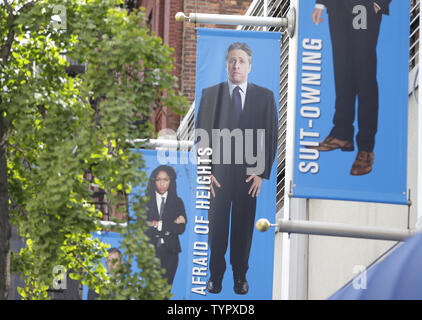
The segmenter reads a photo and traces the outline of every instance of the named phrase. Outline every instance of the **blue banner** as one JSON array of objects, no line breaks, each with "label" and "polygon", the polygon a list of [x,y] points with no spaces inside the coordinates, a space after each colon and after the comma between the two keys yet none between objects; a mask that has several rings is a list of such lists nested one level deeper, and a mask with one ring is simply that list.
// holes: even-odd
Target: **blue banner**
[{"label": "blue banner", "polygon": [[350,0],[318,0],[314,1],[299,1],[297,90],[295,120],[295,131],[293,185],[293,193],[295,197],[407,204],[407,153],[409,22],[410,2],[403,0],[382,0],[378,1]]},{"label": "blue banner", "polygon": [[[207,290],[207,284],[210,277],[210,261],[211,253],[209,242],[210,220],[208,216],[208,208],[210,195],[209,190],[204,184],[206,167],[197,163],[197,157],[194,152],[167,150],[144,150],[140,149],[133,152],[141,152],[145,165],[144,170],[148,179],[148,183],[133,189],[129,197],[129,215],[133,216],[130,199],[135,195],[151,197],[147,203],[147,220],[151,225],[147,232],[151,242],[156,247],[156,255],[160,262],[170,286],[173,300],[228,299],[271,299],[272,293],[274,242],[274,234],[269,232],[256,234],[251,244],[248,266],[247,278],[249,289],[247,293],[237,294],[233,291],[234,281],[232,276],[226,276],[222,282],[223,288],[219,294],[212,295]],[[262,185],[257,202],[255,220],[251,222],[254,229],[256,219],[265,218],[275,220],[275,167],[274,172]],[[120,249],[122,237],[117,233],[113,232],[102,232],[92,235],[113,248]],[[84,286],[83,299],[95,299],[99,296]],[[230,243],[227,250],[227,266],[230,262]],[[134,272],[140,271],[134,266]]]},{"label": "blue banner", "polygon": [[198,160],[195,175],[195,213],[188,228],[190,235],[187,264],[187,269],[190,273],[186,278],[186,299],[272,299],[273,281],[274,233],[256,233],[255,224],[258,219],[266,218],[274,222],[276,211],[276,182],[277,168],[276,164],[280,70],[280,33],[227,30],[198,29],[197,56],[195,128],[197,145],[196,149]]},{"label": "blue banner", "polygon": [[[194,165],[189,161],[188,154],[175,151],[137,150],[142,153],[145,164],[145,169],[149,182],[146,190],[139,187],[131,192],[141,195],[149,194],[150,199],[147,205],[148,220],[154,224],[147,233],[156,246],[156,255],[160,259],[162,267],[165,271],[165,275],[172,288],[173,299],[187,299],[187,282],[190,278],[189,263],[190,251],[189,244],[190,234],[189,230],[194,223]],[[163,206],[161,203],[163,195],[165,197]]]},{"label": "blue banner", "polygon": [[[166,278],[171,286],[172,299],[187,299],[187,293],[189,289],[187,282],[191,279],[188,261],[191,257],[189,240],[190,236],[189,228],[193,227],[195,213],[194,204],[194,160],[189,159],[189,153],[170,150],[148,150],[138,149],[133,152],[141,152],[145,165],[145,173],[148,179],[147,183],[134,188],[129,196],[129,215],[134,216],[131,204],[131,199],[135,195],[151,197],[147,203],[147,221],[151,225],[147,232],[151,242],[156,247],[156,256],[160,261]],[[113,248],[120,249],[122,238],[118,233],[108,231],[94,234],[93,237],[99,239]],[[99,296],[84,286],[83,298],[91,300]],[[139,272],[138,267],[135,263],[132,267],[134,272]],[[105,260],[102,265],[106,266]]]}]

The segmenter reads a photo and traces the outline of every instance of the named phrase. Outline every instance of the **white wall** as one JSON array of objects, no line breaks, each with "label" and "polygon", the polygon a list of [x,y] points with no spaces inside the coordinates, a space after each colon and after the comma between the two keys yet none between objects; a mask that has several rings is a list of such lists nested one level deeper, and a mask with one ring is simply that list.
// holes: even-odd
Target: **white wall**
[{"label": "white wall", "polygon": [[[308,299],[326,299],[354,277],[358,266],[368,266],[393,245],[396,242],[388,241],[372,240],[316,236],[309,236],[308,265]],[[412,203],[410,207],[398,205],[366,203],[319,200],[308,200],[308,212],[310,220],[335,222],[363,226],[371,226],[406,229],[415,226],[417,216],[416,209],[417,145],[417,106],[414,98],[411,94],[409,98],[408,147],[408,187]],[[409,83],[413,84],[413,78]],[[398,108],[407,106],[397,106]]]},{"label": "white wall", "polygon": [[[321,236],[290,235],[289,299],[326,299],[352,279],[361,266],[367,267],[393,246],[397,242]],[[343,223],[358,226],[371,226],[406,229],[415,227],[417,216],[416,190],[417,182],[417,107],[414,97],[410,93],[409,98],[408,145],[408,186],[410,190],[411,206],[405,206],[399,205],[308,199],[305,204],[293,198],[292,213],[292,219],[308,219],[312,221],[324,221],[336,223]],[[274,299],[281,299],[282,247],[282,234],[276,234],[274,273]],[[413,85],[414,72],[410,72],[409,83]]]},{"label": "white wall", "polygon": [[[354,274],[359,266],[368,266],[396,242],[387,241],[317,236],[309,236],[309,252],[308,299],[326,299],[357,274]],[[407,207],[403,206],[367,203],[335,201],[309,200],[309,206],[310,220],[325,221],[355,225],[400,228],[407,228]]]}]

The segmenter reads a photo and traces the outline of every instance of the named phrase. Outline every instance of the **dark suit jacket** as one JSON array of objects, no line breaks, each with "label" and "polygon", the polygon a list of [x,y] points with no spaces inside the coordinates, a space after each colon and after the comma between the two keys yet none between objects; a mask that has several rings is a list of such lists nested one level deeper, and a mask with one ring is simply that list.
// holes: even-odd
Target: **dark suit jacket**
[{"label": "dark suit jacket", "polygon": [[[253,155],[258,153],[257,147],[259,143],[256,133],[256,129],[265,129],[265,165],[264,172],[259,175],[267,180],[270,176],[272,164],[274,160],[277,148],[277,119],[277,110],[273,92],[265,88],[252,83],[248,83],[244,106],[242,114],[239,123],[235,125],[232,122],[232,108],[228,82],[224,82],[203,90],[196,120],[196,128],[200,128],[207,131],[212,146],[211,129],[222,129],[226,128],[231,130],[235,128],[240,128],[244,134],[245,129],[254,129]],[[246,159],[243,159],[244,167],[255,167],[256,164],[246,165]],[[200,140],[198,145],[202,146]]]},{"label": "dark suit jacket", "polygon": [[[187,219],[183,202],[179,197],[168,194],[167,201],[165,202],[164,211],[162,217],[162,230],[159,232],[157,228],[151,227],[147,230],[146,234],[154,245],[156,245],[159,238],[163,238],[164,242],[163,246],[165,246],[170,251],[176,253],[181,251],[180,241],[178,236],[185,231],[186,224],[177,224],[173,222],[177,217],[182,216],[184,217],[187,224]],[[155,195],[147,202],[147,221],[160,220]]]},{"label": "dark suit jacket", "polygon": [[[316,3],[325,5],[327,9],[327,12],[331,13],[335,11],[337,6],[342,4],[341,2],[347,6],[352,10],[352,8],[355,3],[355,1],[347,0],[317,0]],[[381,9],[380,13],[387,15],[389,15],[389,5],[391,1],[392,0],[361,0],[362,4],[367,3],[374,3],[374,2],[379,5]]]}]

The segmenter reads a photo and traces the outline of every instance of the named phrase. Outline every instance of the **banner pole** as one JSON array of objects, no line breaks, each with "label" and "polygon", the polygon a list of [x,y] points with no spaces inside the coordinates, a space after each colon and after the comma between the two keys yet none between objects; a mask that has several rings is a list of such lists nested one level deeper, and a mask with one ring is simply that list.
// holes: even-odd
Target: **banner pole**
[{"label": "banner pole", "polygon": [[172,148],[176,148],[178,149],[183,148],[188,149],[193,147],[194,143],[193,141],[185,140],[156,139],[136,139],[132,140],[128,140],[126,141],[132,144],[138,143],[142,144],[143,147],[153,147]]},{"label": "banner pole", "polygon": [[176,21],[183,22],[187,21],[193,23],[213,24],[236,25],[241,25],[256,26],[267,27],[282,28],[284,31],[286,28],[291,38],[295,34],[295,15],[291,13],[286,17],[281,18],[269,17],[264,17],[241,15],[208,14],[200,13],[190,13],[188,17],[182,12],[178,12],[175,16]]},{"label": "banner pole", "polygon": [[415,233],[414,229],[409,230],[405,229],[406,230],[391,228],[385,228],[365,226],[354,226],[345,224],[311,221],[303,221],[279,220],[277,224],[277,228],[279,232],[283,232],[303,234],[340,237],[366,239],[392,241],[403,241]]},{"label": "banner pole", "polygon": [[[421,88],[422,80],[421,68],[422,54],[422,50],[420,46],[421,42],[419,38],[419,52],[418,71],[419,69],[418,75],[419,79],[418,86],[418,143],[418,149],[417,182],[417,220],[416,222],[417,226],[422,226],[422,92]],[[421,32],[421,28],[422,18],[421,13],[419,13],[419,35]],[[419,0],[419,11],[422,5],[422,0]]]},{"label": "banner pole", "polygon": [[342,237],[350,238],[367,239],[389,241],[403,241],[421,231],[417,229],[382,228],[373,226],[358,226],[340,223],[334,223],[318,221],[296,220],[291,220],[279,219],[276,224],[272,224],[266,219],[261,219],[257,221],[257,229],[262,232],[264,232],[270,229],[270,227],[276,227],[277,232],[288,233],[312,235]]},{"label": "banner pole", "polygon": [[[290,38],[289,43],[288,89],[286,141],[286,156],[284,206],[283,219],[290,220],[291,204],[292,206],[291,195],[291,187],[293,179],[294,140],[294,132],[296,101],[297,63],[298,65],[298,32],[294,32],[296,33]],[[289,300],[290,267],[290,238],[287,233],[283,234],[282,245],[282,264],[281,287],[281,300]],[[290,12],[295,12],[296,14],[295,20],[297,25],[295,29],[298,27],[299,0],[291,0],[290,5]]]},{"label": "banner pole", "polygon": [[[268,16],[268,0],[264,0],[263,5],[264,6],[263,9],[263,15],[266,19]],[[267,26],[264,26],[263,29],[263,31],[268,31],[267,28]]]}]

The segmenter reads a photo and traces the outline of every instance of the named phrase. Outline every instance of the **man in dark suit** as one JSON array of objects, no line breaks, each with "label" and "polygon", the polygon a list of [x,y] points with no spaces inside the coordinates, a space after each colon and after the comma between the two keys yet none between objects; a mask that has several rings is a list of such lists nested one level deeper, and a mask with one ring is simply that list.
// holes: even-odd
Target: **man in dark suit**
[{"label": "man in dark suit", "polygon": [[[114,247],[108,250],[108,254],[106,258],[106,265],[108,272],[109,275],[115,275],[117,270],[122,263],[122,255],[119,249]],[[101,296],[93,289],[89,289],[87,299],[90,300],[95,300],[99,298]]]},{"label": "man in dark suit", "polygon": [[349,174],[358,176],[367,174],[371,171],[374,158],[375,135],[377,131],[378,117],[377,54],[376,50],[382,17],[389,14],[389,0],[317,0],[312,17],[314,23],[319,25],[322,21],[321,16],[325,8],[327,9],[333,53],[335,87],[336,91],[335,114],[333,120],[334,125],[330,133],[316,148],[320,151],[329,151],[337,149],[344,151],[354,151],[354,130],[353,123],[355,119],[355,106],[356,96],[358,100],[358,132],[356,139],[358,150],[357,156]]},{"label": "man in dark suit", "polygon": [[[222,288],[222,281],[226,267],[225,256],[228,247],[229,227],[230,225],[230,262],[232,266],[234,281],[234,291],[238,294],[245,294],[250,290],[246,277],[254,227],[256,204],[256,199],[260,191],[263,179],[269,179],[277,147],[277,110],[273,92],[248,81],[248,76],[252,66],[252,52],[247,44],[237,42],[230,45],[226,54],[226,69],[229,80],[203,90],[196,120],[196,128],[206,132],[209,141],[197,138],[198,146],[203,147],[212,146],[213,150],[212,175],[210,208],[208,214],[210,231],[208,239],[210,250],[210,278],[207,285],[207,290],[211,293],[219,293]],[[232,134],[238,133],[237,138],[223,141],[221,136],[212,133],[226,128]],[[247,148],[252,151],[254,156],[261,156],[262,167],[256,163],[248,163]],[[230,161],[223,160],[227,146],[231,149],[229,153]],[[236,148],[243,151],[240,155],[236,153]],[[253,135],[247,135],[246,131],[253,132]]]}]

